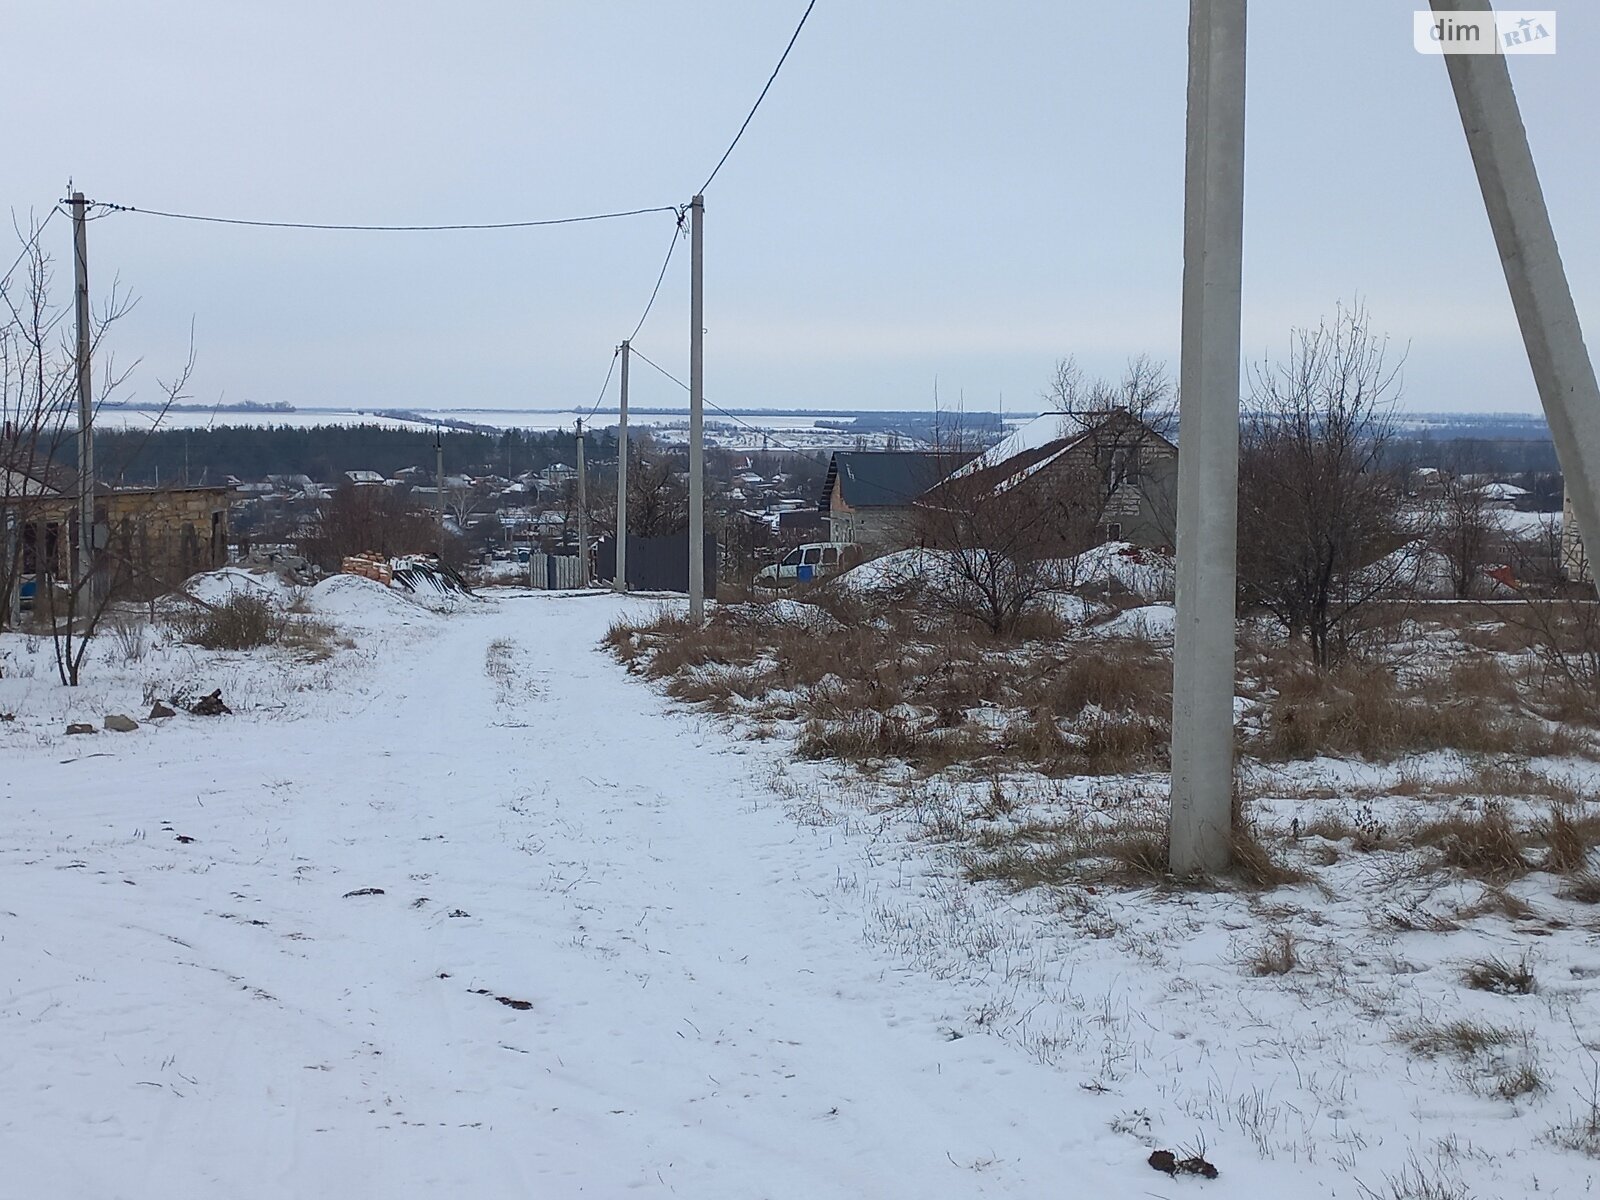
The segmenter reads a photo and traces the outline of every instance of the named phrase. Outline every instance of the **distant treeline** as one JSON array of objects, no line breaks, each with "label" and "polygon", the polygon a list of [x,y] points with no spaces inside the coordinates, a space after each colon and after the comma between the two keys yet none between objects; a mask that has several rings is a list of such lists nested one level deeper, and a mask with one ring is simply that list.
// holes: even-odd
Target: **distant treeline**
[{"label": "distant treeline", "polygon": [[1434,467],[1454,472],[1466,472],[1499,476],[1532,473],[1554,474],[1560,471],[1553,442],[1548,438],[1453,437],[1419,436],[1406,430],[1392,439],[1385,448],[1390,461],[1413,467]]},{"label": "distant treeline", "polygon": [[[220,426],[209,429],[101,430],[95,436],[97,474],[104,480],[128,484],[221,483],[229,474],[245,481],[259,480],[270,474],[304,474],[321,483],[336,483],[347,470],[372,470],[389,477],[408,467],[419,467],[431,476],[435,462],[434,431],[387,428],[375,425],[331,426]],[[528,431],[468,432],[445,430],[443,436],[446,473],[516,475],[558,463],[575,464],[577,439],[572,431]],[[615,433],[586,433],[585,456],[595,462],[616,458]]]}]

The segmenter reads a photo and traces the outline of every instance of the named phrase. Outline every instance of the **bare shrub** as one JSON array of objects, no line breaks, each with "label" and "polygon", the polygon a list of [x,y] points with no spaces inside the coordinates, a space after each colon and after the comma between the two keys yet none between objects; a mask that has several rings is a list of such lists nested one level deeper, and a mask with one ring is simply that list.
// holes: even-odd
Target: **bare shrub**
[{"label": "bare shrub", "polygon": [[246,650],[258,648],[276,642],[285,628],[285,619],[267,598],[242,591],[231,596],[223,603],[202,612],[193,621],[185,635],[185,640],[207,649],[220,650]]},{"label": "bare shrub", "polygon": [[1263,365],[1254,372],[1248,417],[1241,434],[1239,514],[1239,579],[1245,603],[1272,616],[1290,637],[1305,645],[1316,669],[1326,669],[1344,656],[1351,628],[1370,605],[1393,592],[1401,565],[1389,554],[1407,539],[1399,514],[1399,481],[1383,454],[1393,429],[1392,407],[1398,396],[1398,366],[1388,364],[1386,340],[1372,334],[1366,312],[1359,304],[1338,310],[1332,321],[1292,332],[1290,350],[1283,363]]},{"label": "bare shrub", "polygon": [[1501,995],[1531,995],[1536,989],[1535,977],[1525,957],[1514,964],[1492,956],[1471,963],[1463,969],[1462,978],[1468,987]]},{"label": "bare shrub", "polygon": [[123,663],[136,663],[143,660],[149,648],[149,627],[146,621],[132,613],[117,613],[108,624],[113,646]]}]

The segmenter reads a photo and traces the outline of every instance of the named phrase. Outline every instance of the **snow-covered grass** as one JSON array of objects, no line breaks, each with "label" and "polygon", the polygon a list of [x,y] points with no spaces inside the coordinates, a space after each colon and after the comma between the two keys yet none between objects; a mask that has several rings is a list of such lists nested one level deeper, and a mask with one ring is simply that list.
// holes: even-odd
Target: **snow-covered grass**
[{"label": "snow-covered grass", "polygon": [[[997,697],[1052,659],[1042,644],[987,648],[946,638],[876,685],[900,693],[879,712],[848,666],[873,647],[849,620],[794,603],[723,615],[724,658],[766,638],[821,662],[681,662],[668,678],[790,671],[720,715],[660,694],[597,648],[603,636],[642,671],[661,600],[512,592],[438,611],[352,578],[295,598],[334,634],[332,655],[204,651],[152,637],[137,660],[104,643],[77,693],[61,688],[22,635],[1,635],[0,812],[0,1148],[16,1195],[150,1197],[654,1195],[802,1198],[972,1196],[1564,1196],[1586,1191],[1600,1144],[1600,1039],[1592,762],[1451,753],[1254,762],[1243,779],[1247,843],[1264,847],[1268,875],[1196,884],[1163,878],[1158,851],[1167,779],[1157,768],[1049,775],[1013,758],[970,767],[797,758],[809,691],[916,726],[946,698],[993,744],[1009,717],[979,695],[990,672]],[[65,738],[66,719],[97,720],[172,679],[227,697],[235,716],[179,716],[127,733]],[[1087,708],[1116,711],[1160,647],[1083,634],[1052,654],[1126,661],[1081,677]],[[1145,1164],[1152,1149],[1202,1150],[1221,1177],[1171,1180]]]},{"label": "snow-covered grass", "polygon": [[[1224,1171],[1240,1154],[1299,1172],[1287,1195],[1515,1195],[1583,1189],[1594,1167],[1575,1151],[1600,1149],[1592,1130],[1600,1038],[1595,1002],[1599,823],[1593,734],[1531,712],[1517,688],[1517,663],[1455,642],[1453,661],[1422,658],[1398,673],[1343,677],[1317,693],[1259,661],[1255,692],[1238,700],[1246,734],[1270,759],[1245,761],[1238,873],[1232,880],[1174,881],[1165,871],[1165,775],[1040,773],[1040,759],[996,752],[1019,746],[1013,714],[980,703],[963,721],[1008,731],[976,742],[955,766],[923,752],[915,731],[939,726],[937,671],[895,680],[898,706],[875,714],[864,701],[840,720],[847,731],[875,718],[879,737],[819,746],[804,718],[805,688],[764,690],[758,679],[799,652],[749,656],[729,640],[699,662],[678,636],[666,687],[689,701],[732,695],[722,711],[772,741],[831,752],[782,765],[774,782],[794,820],[869,843],[873,866],[838,886],[863,900],[863,937],[912,969],[973,988],[966,1028],[996,1033],[1070,1074],[1089,1094],[1115,1096],[1128,1107],[1107,1120],[1153,1146],[1203,1140]],[[638,672],[652,673],[651,633],[612,632],[611,642]],[[1322,717],[1345,703],[1347,715],[1294,743],[1281,725]],[[1022,677],[1047,657],[1034,647],[994,649]],[[1104,644],[1082,635],[1056,649],[1059,662],[1104,654]],[[1357,749],[1335,759],[1316,750],[1342,738]],[[1435,654],[1447,648],[1434,630],[1415,633]],[[882,664],[868,660],[863,674],[883,685]]]}]

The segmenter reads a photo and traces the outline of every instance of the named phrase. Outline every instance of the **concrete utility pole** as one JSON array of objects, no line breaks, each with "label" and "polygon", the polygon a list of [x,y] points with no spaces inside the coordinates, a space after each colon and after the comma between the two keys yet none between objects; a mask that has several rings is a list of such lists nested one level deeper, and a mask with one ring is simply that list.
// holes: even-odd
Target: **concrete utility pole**
[{"label": "concrete utility pole", "polygon": [[79,587],[87,589],[92,596],[95,553],[95,476],[93,440],[92,339],[87,262],[86,203],[83,193],[73,191],[70,202],[73,216],[74,237],[76,319],[76,382],[79,427],[78,438],[78,550],[77,563]]},{"label": "concrete utility pole", "polygon": [[625,593],[628,589],[626,567],[628,508],[628,408],[630,341],[625,339],[621,344],[619,419],[617,438],[618,454],[617,497],[614,590]]},{"label": "concrete utility pole", "polygon": [[444,463],[442,432],[442,426],[436,424],[435,450],[436,454],[436,483],[438,518],[438,557],[442,566],[444,560],[446,503],[445,498]]},{"label": "concrete utility pole", "polygon": [[[1532,372],[1568,488],[1580,537],[1587,548],[1600,546],[1600,394],[1520,113],[1505,55],[1497,54],[1444,54],[1445,61]],[[1431,0],[1436,14],[1479,13],[1491,10],[1488,0]]]},{"label": "concrete utility pole", "polygon": [[689,621],[699,625],[704,615],[704,518],[703,373],[703,197],[696,194],[691,203],[691,285],[689,503],[688,590],[689,588]]},{"label": "concrete utility pole", "polygon": [[587,587],[589,583],[586,477],[585,450],[582,418],[577,421],[576,451],[578,548],[580,587]]},{"label": "concrete utility pole", "polygon": [[1235,668],[1235,630],[1246,37],[1246,0],[1191,0],[1186,160],[1184,262],[1180,380],[1180,420],[1170,842],[1170,867],[1179,874],[1225,869],[1230,860]]}]

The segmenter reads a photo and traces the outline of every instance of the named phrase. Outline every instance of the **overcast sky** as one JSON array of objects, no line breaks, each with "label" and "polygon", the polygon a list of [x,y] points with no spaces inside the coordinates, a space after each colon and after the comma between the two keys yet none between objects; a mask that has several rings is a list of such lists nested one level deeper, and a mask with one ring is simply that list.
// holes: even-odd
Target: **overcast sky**
[{"label": "overcast sky", "polygon": [[[721,405],[893,408],[946,406],[1034,408],[1054,358],[1071,353],[1093,371],[1114,372],[1128,354],[1145,350],[1177,366],[1186,18],[1183,1],[820,0],[783,73],[706,199],[706,394]],[[18,214],[47,211],[71,178],[94,200],[204,214],[328,222],[419,223],[527,219],[684,202],[710,171],[768,75],[804,6],[802,0],[429,0],[289,0],[251,5],[199,0],[80,0],[9,7],[6,203]],[[318,405],[544,407],[593,404],[615,345],[637,321],[671,235],[668,214],[553,229],[419,234],[249,230],[123,214],[90,225],[92,282],[99,291],[117,275],[141,301],[114,339],[120,355],[144,358],[136,393],[154,399],[153,379],[181,358],[192,318],[198,350],[194,398]],[[1410,0],[1257,0],[1251,7],[1244,352],[1247,361],[1282,348],[1287,332],[1359,292],[1380,327],[1409,350],[1405,404],[1417,410],[1533,410],[1538,407],[1441,60],[1412,51]],[[1566,265],[1592,341],[1600,314],[1600,224],[1595,221],[1600,4],[1560,7],[1559,54],[1511,62]],[[682,245],[638,346],[677,374],[687,370],[687,245]],[[681,404],[683,392],[640,369],[635,403]],[[70,276],[70,226],[58,219],[47,240]]]}]

